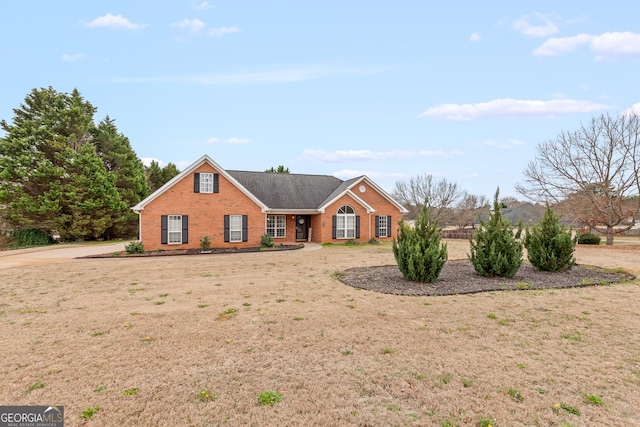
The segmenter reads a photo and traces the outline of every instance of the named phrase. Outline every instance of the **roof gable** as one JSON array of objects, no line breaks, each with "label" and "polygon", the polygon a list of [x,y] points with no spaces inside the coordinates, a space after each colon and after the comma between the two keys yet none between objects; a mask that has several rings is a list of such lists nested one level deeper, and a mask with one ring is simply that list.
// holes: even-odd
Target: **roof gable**
[{"label": "roof gable", "polygon": [[220,166],[207,155],[204,155],[169,181],[146,198],[130,209],[136,212],[143,210],[145,206],[163,194],[175,184],[188,176],[204,164],[207,163],[230,182],[234,185],[265,211],[269,208],[259,199],[238,182],[236,179]]}]

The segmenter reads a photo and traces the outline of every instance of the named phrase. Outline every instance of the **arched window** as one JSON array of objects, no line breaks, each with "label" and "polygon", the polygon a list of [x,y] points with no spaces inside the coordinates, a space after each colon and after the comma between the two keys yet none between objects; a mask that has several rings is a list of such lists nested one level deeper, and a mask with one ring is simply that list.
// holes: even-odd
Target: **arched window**
[{"label": "arched window", "polygon": [[356,238],[356,218],[354,209],[348,205],[343,205],[338,209],[336,219],[336,239],[351,239]]}]

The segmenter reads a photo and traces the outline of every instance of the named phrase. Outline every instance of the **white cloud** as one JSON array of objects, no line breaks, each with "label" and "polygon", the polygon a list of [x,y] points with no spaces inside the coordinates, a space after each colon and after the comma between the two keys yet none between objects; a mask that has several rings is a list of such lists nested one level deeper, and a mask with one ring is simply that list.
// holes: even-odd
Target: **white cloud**
[{"label": "white cloud", "polygon": [[178,28],[187,30],[190,34],[196,34],[202,32],[202,30],[206,28],[206,25],[201,20],[197,19],[193,19],[191,20],[186,18],[181,21],[170,24],[170,26],[174,28]]},{"label": "white cloud", "polygon": [[186,18],[181,21],[170,24],[171,27],[185,30],[191,34],[199,34],[204,33],[211,37],[217,37],[240,32],[241,30],[236,26],[213,28],[215,27],[208,28],[204,22],[198,19],[190,19]]},{"label": "white cloud", "polygon": [[429,157],[437,157],[446,155],[447,154],[443,151],[441,150],[433,151],[427,150],[426,150],[419,151],[418,155]]},{"label": "white cloud", "polygon": [[343,150],[333,151],[305,149],[303,152],[303,156],[308,159],[330,163],[336,163],[348,161],[361,161],[376,160],[399,159],[407,159],[413,157],[413,153],[404,151],[377,152],[368,150]]},{"label": "white cloud", "polygon": [[384,68],[348,67],[344,67],[320,64],[297,67],[285,68],[277,70],[233,73],[229,74],[213,74],[178,76],[144,77],[131,77],[115,78],[110,81],[117,83],[176,83],[206,85],[243,84],[288,83],[315,80],[334,76],[351,77],[374,74],[382,72]]},{"label": "white cloud", "polygon": [[232,137],[226,140],[227,145],[228,144],[246,144],[250,142],[250,139],[236,137]]},{"label": "white cloud", "polygon": [[137,24],[133,23],[126,18],[121,15],[114,15],[108,12],[105,16],[99,17],[83,25],[88,28],[99,28],[103,27],[106,28],[121,29],[132,30],[141,29],[149,26],[145,24]]},{"label": "white cloud", "polygon": [[622,115],[625,116],[633,115],[634,114],[640,116],[640,103],[636,103],[622,112]]},{"label": "white cloud", "polygon": [[555,56],[571,52],[581,45],[590,43],[593,36],[584,33],[575,36],[559,38],[551,38],[547,40],[539,47],[533,50],[533,55],[538,56]]},{"label": "white cloud", "polygon": [[144,165],[148,167],[150,166],[152,161],[156,161],[160,167],[164,167],[167,163],[166,163],[163,161],[156,158],[150,157],[144,157],[140,159]]},{"label": "white cloud", "polygon": [[240,29],[234,26],[229,27],[209,28],[208,33],[208,35],[213,37],[224,36],[222,35],[237,33],[241,31]]},{"label": "white cloud", "polygon": [[430,117],[436,119],[460,121],[488,118],[527,117],[551,117],[562,114],[596,112],[610,109],[610,106],[589,101],[568,99],[538,100],[519,100],[508,98],[503,98],[475,104],[443,104],[432,107],[419,115],[419,117]]},{"label": "white cloud", "polygon": [[521,19],[514,21],[513,28],[528,36],[537,37],[547,37],[558,32],[559,28],[554,21],[554,19],[539,13],[535,13],[535,17],[540,23],[536,25],[532,24],[529,22],[531,18],[527,15],[524,15]]},{"label": "white cloud", "polygon": [[640,56],[640,34],[631,32],[608,32],[600,35],[580,34],[575,36],[559,38],[551,38],[547,40],[539,47],[533,51],[533,55],[540,56],[555,56],[572,52],[582,45],[588,45],[591,52],[595,54],[597,60],[610,59],[614,59],[626,56]]},{"label": "white cloud", "polygon": [[76,54],[65,54],[61,55],[61,61],[66,62],[74,62],[82,59],[86,56],[82,53],[78,53]]},{"label": "white cloud", "polygon": [[246,144],[250,142],[252,141],[250,139],[234,137],[229,138],[224,140],[217,137],[213,137],[208,139],[207,139],[206,143],[209,144]]},{"label": "white cloud", "polygon": [[214,6],[209,3],[208,1],[204,1],[200,3],[199,3],[194,6],[196,10],[205,10],[213,8]]},{"label": "white cloud", "polygon": [[590,46],[590,50],[595,53],[597,59],[617,58],[623,56],[640,56],[640,34],[629,32],[608,32],[592,38]]},{"label": "white cloud", "polygon": [[480,40],[481,39],[481,35],[478,33],[473,33],[469,38],[470,41],[472,42],[476,42]]}]

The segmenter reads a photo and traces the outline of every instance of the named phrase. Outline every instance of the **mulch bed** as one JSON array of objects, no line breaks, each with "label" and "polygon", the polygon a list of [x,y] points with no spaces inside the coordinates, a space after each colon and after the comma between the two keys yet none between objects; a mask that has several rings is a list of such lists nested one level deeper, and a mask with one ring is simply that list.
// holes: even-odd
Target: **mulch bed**
[{"label": "mulch bed", "polygon": [[571,270],[551,273],[537,270],[528,262],[523,262],[520,268],[513,278],[489,278],[477,274],[470,260],[447,261],[435,283],[425,283],[409,281],[405,279],[396,265],[350,268],[338,274],[338,279],[345,284],[357,288],[390,294],[416,296],[430,296],[464,294],[493,291],[565,288],[581,287],[599,285],[603,285],[633,280],[636,276],[623,272],[613,272],[597,267],[576,264]]},{"label": "mulch bed", "polygon": [[215,248],[205,251],[198,249],[163,250],[157,251],[147,251],[143,253],[128,253],[125,251],[103,254],[90,255],[79,257],[77,259],[94,258],[121,258],[144,257],[176,256],[193,255],[204,255],[219,254],[238,253],[261,252],[282,251],[300,249],[305,246],[301,244],[299,245],[280,245],[269,248],[252,247],[250,248]]}]

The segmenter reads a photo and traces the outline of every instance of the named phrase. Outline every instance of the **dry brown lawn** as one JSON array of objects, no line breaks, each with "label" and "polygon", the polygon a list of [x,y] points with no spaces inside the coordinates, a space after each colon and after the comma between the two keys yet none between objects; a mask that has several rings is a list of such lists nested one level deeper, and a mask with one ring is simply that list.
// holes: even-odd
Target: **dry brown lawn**
[{"label": "dry brown lawn", "polygon": [[[494,426],[640,426],[640,286],[630,283],[576,289],[480,293],[466,296],[414,297],[396,296],[354,289],[335,280],[335,272],[351,267],[394,263],[390,245],[383,245],[280,252],[132,259],[89,259],[0,270],[0,405],[64,405],[67,426],[391,426],[473,426],[492,418]],[[640,246],[632,247],[578,247],[578,263],[619,268],[640,276]],[[283,399],[272,406],[259,406],[257,397],[265,391],[278,391]],[[449,241],[450,259],[465,258],[467,241]],[[101,408],[89,421],[79,418],[84,409]],[[204,402],[198,396],[205,390],[212,399]],[[588,397],[601,399],[602,405],[589,402]]]}]

